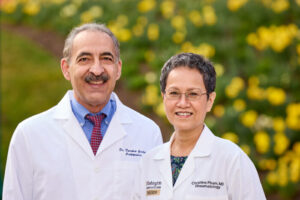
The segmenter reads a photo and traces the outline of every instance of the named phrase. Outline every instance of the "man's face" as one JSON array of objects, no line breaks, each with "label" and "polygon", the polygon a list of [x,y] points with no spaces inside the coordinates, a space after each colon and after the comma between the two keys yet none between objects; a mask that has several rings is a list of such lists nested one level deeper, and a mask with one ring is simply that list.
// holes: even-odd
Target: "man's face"
[{"label": "man's face", "polygon": [[76,35],[73,41],[73,45],[71,48],[71,54],[69,62],[64,58],[61,62],[61,66],[64,76],[68,80],[70,80],[74,91],[74,95],[77,101],[91,112],[94,113],[99,112],[107,103],[118,79],[120,79],[122,63],[116,56],[113,42],[109,35],[103,32],[87,30],[88,31],[83,31]]}]

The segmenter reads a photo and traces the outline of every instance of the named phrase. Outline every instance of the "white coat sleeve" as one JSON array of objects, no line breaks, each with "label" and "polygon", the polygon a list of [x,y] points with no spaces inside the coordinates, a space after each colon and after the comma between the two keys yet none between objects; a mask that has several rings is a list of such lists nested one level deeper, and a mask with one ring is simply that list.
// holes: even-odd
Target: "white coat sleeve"
[{"label": "white coat sleeve", "polygon": [[227,175],[229,180],[229,187],[228,185],[229,195],[231,200],[266,200],[266,198],[259,178],[258,173],[254,165],[248,156],[243,152],[241,152],[235,161]]},{"label": "white coat sleeve", "polygon": [[33,186],[32,188],[33,180],[32,182],[33,177],[33,173],[32,162],[31,157],[28,150],[28,145],[20,126],[18,126],[12,137],[9,148],[6,165],[3,188],[3,200],[28,200],[33,199],[32,194]]}]

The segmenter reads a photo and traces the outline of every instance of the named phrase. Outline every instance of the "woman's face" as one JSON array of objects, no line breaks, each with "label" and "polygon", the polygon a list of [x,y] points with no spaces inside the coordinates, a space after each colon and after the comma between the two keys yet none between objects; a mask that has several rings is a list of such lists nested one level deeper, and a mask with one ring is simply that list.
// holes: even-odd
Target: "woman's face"
[{"label": "woman's face", "polygon": [[[208,100],[207,98],[206,91],[204,83],[202,74],[196,69],[192,69],[188,67],[178,67],[172,70],[169,74],[166,83],[166,92],[163,96],[163,100],[166,114],[169,121],[174,127],[176,131],[187,131],[202,130],[206,113],[210,111],[214,101],[215,97],[215,92],[211,93]],[[188,99],[184,93],[188,94],[193,98],[192,96],[198,96],[198,98],[194,99]],[[174,94],[178,96],[178,93],[182,93],[178,99],[170,97]]]}]

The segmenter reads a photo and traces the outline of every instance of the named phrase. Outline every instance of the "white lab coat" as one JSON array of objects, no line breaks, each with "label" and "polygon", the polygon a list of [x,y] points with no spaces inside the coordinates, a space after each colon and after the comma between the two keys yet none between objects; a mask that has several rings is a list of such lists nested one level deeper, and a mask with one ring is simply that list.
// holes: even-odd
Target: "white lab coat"
[{"label": "white lab coat", "polygon": [[131,199],[154,200],[231,200],[266,200],[255,166],[248,157],[238,146],[231,142],[217,137],[205,126],[194,148],[188,157],[173,187],[172,180],[170,154],[170,145],[172,140],[148,152],[142,159],[140,163],[138,174],[136,178],[135,185]]},{"label": "white lab coat", "polygon": [[162,143],[161,133],[159,128],[154,122],[142,115],[123,105],[115,94],[111,95],[116,101],[117,108],[96,155],[93,154],[91,147],[83,131],[71,109],[69,94],[73,91],[69,91],[59,103],[59,104],[49,110],[25,120],[19,124],[14,133],[10,144],[6,166],[3,194],[3,200],[88,200],[97,199],[102,200],[129,199],[138,163],[142,155],[155,146]]}]

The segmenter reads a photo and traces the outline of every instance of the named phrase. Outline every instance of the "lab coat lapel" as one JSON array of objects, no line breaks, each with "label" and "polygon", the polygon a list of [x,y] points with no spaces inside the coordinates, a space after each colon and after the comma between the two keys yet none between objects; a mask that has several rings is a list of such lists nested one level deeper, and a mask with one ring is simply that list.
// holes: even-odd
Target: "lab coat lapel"
[{"label": "lab coat lapel", "polygon": [[214,138],[214,136],[211,132],[207,127],[206,125],[205,125],[201,134],[194,148],[188,157],[182,169],[174,186],[174,190],[177,188],[189,178],[195,171],[195,163],[196,159],[203,157],[206,157],[210,155],[212,150]]},{"label": "lab coat lapel", "polygon": [[70,104],[70,99],[69,95],[72,95],[70,91],[69,91],[59,103],[56,108],[56,112],[55,113],[54,118],[56,118],[65,131],[69,137],[71,137],[76,144],[81,147],[81,148],[85,153],[89,155],[91,159],[95,159],[95,157],[93,153],[90,145],[78,121],[74,115]]}]

